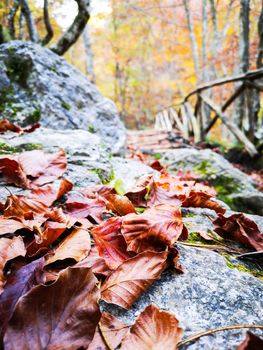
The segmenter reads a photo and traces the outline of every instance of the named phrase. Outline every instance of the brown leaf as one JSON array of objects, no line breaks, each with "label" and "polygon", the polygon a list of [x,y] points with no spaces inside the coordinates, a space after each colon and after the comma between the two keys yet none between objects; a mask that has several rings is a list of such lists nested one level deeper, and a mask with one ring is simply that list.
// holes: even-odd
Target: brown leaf
[{"label": "brown leaf", "polygon": [[89,232],[80,227],[81,228],[77,228],[60,243],[54,250],[55,251],[51,253],[46,257],[46,261],[45,265],[51,264],[57,261],[68,259],[73,259],[77,262],[83,259],[87,256],[89,252],[91,247],[90,238]]},{"label": "brown leaf", "polygon": [[106,206],[105,202],[101,199],[97,198],[88,198],[84,196],[80,193],[71,193],[68,197],[65,207],[66,212],[72,216],[78,218],[84,218],[91,217],[98,223],[102,221],[103,217],[103,213],[106,212]]},{"label": "brown leaf", "polygon": [[156,280],[157,280],[167,265],[166,261],[168,253],[165,251],[160,253],[156,252],[147,251],[136,256],[126,261],[115,270],[105,281],[101,288],[102,294],[102,298],[104,301],[118,305],[128,310],[132,305],[149,286]]},{"label": "brown leaf", "polygon": [[0,294],[3,290],[3,288],[6,279],[4,275],[4,269],[6,262],[18,256],[25,256],[26,252],[23,240],[20,236],[17,237],[12,238],[14,239],[5,238],[1,238],[0,241]]},{"label": "brown leaf", "polygon": [[177,345],[180,340],[182,336],[183,330],[179,327],[179,323],[175,316],[167,312],[161,311],[154,305],[148,305],[145,309],[139,316],[134,324],[131,328],[130,332],[123,341],[120,350],[133,350],[138,349],[143,350],[164,349],[175,350],[177,349]]},{"label": "brown leaf", "polygon": [[120,344],[122,340],[128,332],[128,326],[119,320],[109,313],[103,312],[101,317],[100,324],[100,330],[98,326],[94,336],[94,338],[89,346],[87,350],[109,350],[106,344],[101,333],[102,331],[105,338],[106,338],[112,349],[116,349]]},{"label": "brown leaf", "polygon": [[19,187],[26,188],[30,188],[30,182],[27,178],[26,174],[23,170],[21,166],[14,156],[4,156],[0,157],[0,173],[3,178],[3,181],[8,184],[13,184]]},{"label": "brown leaf", "polygon": [[236,350],[262,350],[263,348],[263,340],[256,335],[248,331],[246,335],[246,337],[244,341],[238,346]]},{"label": "brown leaf", "polygon": [[5,330],[8,322],[12,316],[17,302],[19,298],[30,290],[33,286],[44,282],[44,275],[42,271],[43,265],[43,258],[34,261],[23,266],[16,271],[10,276],[8,276],[6,284],[3,292],[0,296],[0,344]]},{"label": "brown leaf", "polygon": [[37,188],[32,190],[29,196],[34,199],[36,199],[44,204],[49,207],[54,204],[54,202],[62,197],[65,193],[69,192],[73,188],[73,184],[69,181],[67,179],[63,178],[60,182],[59,188],[54,188],[54,185],[47,185],[43,187]]},{"label": "brown leaf", "polygon": [[238,242],[256,250],[259,251],[263,250],[263,235],[255,222],[247,217],[243,214],[234,214],[229,217],[225,217],[221,214],[218,214],[218,218],[212,222],[215,227],[214,231],[221,236],[226,239],[232,240]]},{"label": "brown leaf", "polygon": [[116,214],[122,216],[131,213],[136,213],[136,211],[133,205],[129,199],[125,196],[121,196],[116,194],[110,194],[103,197],[107,200],[106,205],[107,209],[110,210]]},{"label": "brown leaf", "polygon": [[91,231],[92,235],[94,239],[100,256],[104,258],[106,263],[110,269],[115,269],[122,263],[132,256],[127,252],[127,245],[124,238],[121,233],[121,225],[122,219],[118,217],[115,217],[103,222],[99,225],[94,227]]},{"label": "brown leaf", "polygon": [[53,181],[58,178],[62,176],[65,172],[67,167],[67,161],[65,153],[62,149],[56,153],[52,154],[46,154],[42,151],[35,150],[31,151],[25,152],[19,155],[19,162],[22,168],[27,175],[35,178],[31,182],[31,186],[40,186],[49,182]]},{"label": "brown leaf", "polygon": [[185,191],[180,190],[171,192],[171,191],[167,189],[164,185],[157,182],[153,182],[152,187],[148,196],[147,197],[147,206],[153,206],[159,204],[170,204],[178,206],[180,206],[182,202],[181,201],[181,197],[185,198]]},{"label": "brown leaf", "polygon": [[31,213],[40,214],[46,213],[48,211],[48,207],[37,199],[32,199],[25,197],[27,196],[19,195],[10,195],[7,199],[5,205],[4,213],[4,217],[9,218],[13,217],[20,218],[24,219],[27,215]]},{"label": "brown leaf", "polygon": [[139,207],[147,206],[146,205],[146,201],[145,197],[149,191],[151,187],[153,182],[153,178],[152,175],[150,175],[139,178],[135,185],[125,195],[126,196],[130,199],[134,206]]},{"label": "brown leaf", "polygon": [[18,220],[19,219],[10,219],[3,217],[0,216],[0,236],[9,233],[13,233],[18,230],[23,229],[33,230],[32,229],[32,227],[28,226],[24,223],[23,222]]},{"label": "brown leaf", "polygon": [[93,245],[88,256],[73,266],[71,267],[76,268],[83,267],[87,267],[91,268],[93,273],[96,275],[103,276],[107,276],[112,272],[106,264],[104,259],[103,258],[99,256],[96,245]]},{"label": "brown leaf", "polygon": [[98,304],[99,292],[96,286],[97,281],[90,269],[86,268],[73,269],[69,268],[62,272],[56,282],[48,286],[40,285],[34,287],[25,295],[20,298],[16,306],[13,316],[8,325],[4,340],[4,346],[6,350],[21,349],[32,349],[36,350],[49,349],[60,349],[75,350],[83,347],[86,348],[92,340],[97,326],[100,319],[100,313]]},{"label": "brown leaf", "polygon": [[14,124],[7,120],[7,119],[4,118],[0,120],[0,133],[3,133],[7,131],[10,131],[18,133],[29,132],[31,132],[40,127],[40,124],[38,123],[24,127],[24,128]]},{"label": "brown leaf", "polygon": [[122,232],[127,243],[129,251],[133,251],[138,253],[147,250],[154,250],[162,248],[162,245],[172,246],[182,234],[186,233],[183,223],[180,208],[171,205],[162,204],[146,209],[143,214],[138,215],[134,214],[129,214],[122,218]]},{"label": "brown leaf", "polygon": [[207,194],[208,193],[201,192],[191,191],[188,198],[183,202],[182,206],[185,207],[193,207],[208,208],[214,210],[218,213],[220,213],[224,214],[226,210],[218,203],[212,199],[211,195]]}]

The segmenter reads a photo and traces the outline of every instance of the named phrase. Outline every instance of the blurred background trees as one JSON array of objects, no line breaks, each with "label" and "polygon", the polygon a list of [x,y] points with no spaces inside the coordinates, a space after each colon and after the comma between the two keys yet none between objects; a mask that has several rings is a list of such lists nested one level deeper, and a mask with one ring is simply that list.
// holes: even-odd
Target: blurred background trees
[{"label": "blurred background trees", "polygon": [[[152,126],[157,112],[170,105],[174,105],[181,101],[183,96],[204,82],[263,67],[263,18],[262,1],[258,0],[112,0],[92,0],[90,9],[91,17],[80,38],[65,54],[66,59],[94,81],[102,93],[116,102],[122,119],[128,128],[144,128]],[[53,47],[66,29],[73,21],[77,13],[76,0],[49,0],[49,15],[54,35],[47,46]],[[260,93],[254,90],[252,99],[243,92],[231,110],[231,117],[239,126],[249,132],[249,122],[253,116],[255,123],[262,124],[262,110],[260,106]],[[28,0],[39,35],[43,38],[47,32],[43,15],[44,0]],[[221,86],[205,93],[221,105],[233,92],[239,83],[234,83],[227,86]],[[3,40],[10,40],[10,34],[7,30],[7,19],[15,0],[2,0],[0,6]],[[15,27],[20,36],[27,40],[30,36],[21,20],[21,14],[18,10],[15,19]],[[210,111],[206,109],[205,114],[208,122],[210,118]],[[217,128],[222,128],[219,120]],[[249,100],[251,105],[245,109]],[[217,137],[215,130],[213,137]]]}]

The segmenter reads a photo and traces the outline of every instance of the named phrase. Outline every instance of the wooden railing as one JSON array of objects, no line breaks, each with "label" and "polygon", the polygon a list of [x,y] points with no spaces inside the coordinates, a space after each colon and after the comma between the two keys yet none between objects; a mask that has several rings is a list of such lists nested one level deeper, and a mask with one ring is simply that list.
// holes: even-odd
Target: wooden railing
[{"label": "wooden railing", "polygon": [[[255,156],[258,152],[254,144],[225,113],[229,106],[246,90],[256,90],[262,92],[263,90],[263,85],[259,84],[256,80],[263,78],[263,69],[257,69],[259,70],[250,71],[244,74],[239,75],[216,80],[199,86],[184,97],[183,101],[176,105],[172,105],[157,113],[155,119],[155,129],[167,130],[178,129],[182,132],[184,138],[188,139],[190,136],[194,136],[194,141],[197,142],[204,140],[209,131],[213,128],[219,118],[221,121],[228,129],[246,149],[251,156]],[[217,86],[226,85],[230,83],[238,83],[239,81],[240,84],[232,94],[225,102],[221,107],[211,99],[205,91]],[[204,110],[203,105],[215,114],[213,118],[210,119],[207,125],[204,125]],[[194,106],[188,101],[192,96],[196,96],[195,106]]]}]

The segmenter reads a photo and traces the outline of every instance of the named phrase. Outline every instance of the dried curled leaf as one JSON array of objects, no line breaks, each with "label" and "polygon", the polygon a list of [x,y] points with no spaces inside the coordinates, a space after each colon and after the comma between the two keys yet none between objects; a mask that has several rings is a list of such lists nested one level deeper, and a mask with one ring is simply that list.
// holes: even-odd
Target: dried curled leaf
[{"label": "dried curled leaf", "polygon": [[26,252],[23,240],[20,236],[16,237],[12,238],[14,239],[5,238],[1,238],[0,241],[0,294],[3,290],[3,287],[5,283],[4,268],[7,261],[12,259],[18,256],[25,256]]},{"label": "dried curled leaf", "polygon": [[108,210],[110,210],[116,214],[122,216],[130,213],[134,213],[136,212],[134,207],[130,200],[125,196],[121,196],[116,194],[110,194],[106,196],[105,195],[106,205]]},{"label": "dried curled leaf", "polygon": [[187,232],[183,224],[180,208],[172,205],[161,204],[145,210],[143,214],[138,215],[136,214],[129,214],[123,217],[122,226],[122,232],[127,243],[128,249],[129,251],[133,251],[138,253],[147,250],[159,250],[164,245],[172,246],[179,238],[182,234],[187,239]]},{"label": "dried curled leaf", "polygon": [[94,227],[91,231],[97,247],[99,255],[104,258],[106,263],[110,269],[115,269],[122,263],[132,256],[127,252],[127,245],[124,238],[121,233],[121,225],[122,219],[118,217],[114,217],[107,220],[99,225]]},{"label": "dried curled leaf", "polygon": [[160,253],[147,251],[136,256],[126,261],[117,268],[105,281],[101,288],[102,294],[102,298],[104,301],[118,305],[128,310],[140,296],[154,281],[158,279],[162,272],[167,267],[167,262],[166,262],[168,253],[165,251]]},{"label": "dried curled leaf", "polygon": [[262,350],[263,348],[263,340],[257,336],[252,333],[248,331],[246,335],[246,337],[244,341],[238,346],[236,350]]},{"label": "dried curled leaf", "polygon": [[177,345],[180,340],[182,336],[183,330],[179,327],[179,323],[175,316],[167,312],[161,311],[154,305],[148,305],[145,309],[139,316],[134,324],[131,328],[130,332],[123,341],[120,350],[133,350],[138,349],[143,350],[164,349],[175,350],[177,349]]},{"label": "dried curled leaf", "polygon": [[150,175],[139,178],[135,185],[124,195],[128,197],[135,207],[141,207],[146,206],[146,201],[145,197],[147,194],[152,185],[153,181],[153,179],[152,175]]},{"label": "dried curled leaf", "polygon": [[67,259],[73,259],[77,262],[83,259],[87,256],[89,252],[91,247],[90,238],[89,232],[80,227],[73,230],[54,250],[54,251],[47,256],[45,266],[56,262],[57,261],[61,261]]},{"label": "dried curled leaf", "polygon": [[49,206],[53,205],[55,201],[61,198],[65,193],[69,192],[73,188],[73,184],[69,181],[66,178],[61,179],[58,189],[53,186],[55,185],[46,185],[46,186],[34,189],[31,191],[30,196],[31,198],[36,199],[44,204],[49,207]]},{"label": "dried curled leaf", "polygon": [[263,235],[260,231],[256,223],[252,220],[247,217],[243,214],[234,214],[229,217],[225,217],[221,214],[218,214],[218,218],[212,222],[215,227],[214,231],[221,236],[226,239],[232,240],[238,242],[256,250],[259,251],[263,250]]},{"label": "dried curled leaf", "polygon": [[73,269],[69,268],[62,272],[56,282],[48,286],[40,285],[34,287],[25,295],[20,298],[17,304],[13,315],[8,325],[4,340],[4,348],[7,350],[13,350],[17,349],[18,343],[21,349],[32,349],[36,350],[49,349],[60,349],[75,350],[82,347],[87,348],[92,340],[101,315],[98,306],[99,291],[96,286],[97,281],[90,269],[86,268]]},{"label": "dried curled leaf", "polygon": [[48,208],[45,204],[40,201],[36,199],[32,199],[22,195],[10,195],[7,199],[5,205],[4,213],[4,217],[9,218],[14,217],[23,219],[30,214],[43,214],[47,212]]},{"label": "dried curled leaf", "polygon": [[183,202],[182,206],[187,207],[193,207],[208,208],[213,210],[217,212],[218,213],[224,214],[226,210],[217,202],[213,200],[211,195],[204,192],[198,192],[194,190],[192,191],[191,191],[188,198]]},{"label": "dried curled leaf", "polygon": [[[122,340],[128,332],[129,327],[109,313],[103,312],[100,321],[100,330],[98,326],[94,336],[94,338],[89,346],[87,350],[109,350],[109,349],[103,337],[107,339],[108,343],[112,349],[116,349],[120,344]],[[103,336],[102,335],[103,332]]]},{"label": "dried curled leaf", "polygon": [[32,132],[36,129],[40,127],[40,124],[38,123],[33,124],[26,127],[21,127],[18,125],[12,123],[8,120],[4,118],[0,120],[0,133],[3,133],[7,131],[10,131],[18,133],[28,132]]}]

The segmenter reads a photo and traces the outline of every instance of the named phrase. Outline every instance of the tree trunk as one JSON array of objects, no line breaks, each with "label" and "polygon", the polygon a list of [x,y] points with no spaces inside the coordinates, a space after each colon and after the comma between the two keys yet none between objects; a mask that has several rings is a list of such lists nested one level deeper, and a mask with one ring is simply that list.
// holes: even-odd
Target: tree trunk
[{"label": "tree trunk", "polygon": [[[250,4],[250,0],[240,0],[240,4],[239,27],[239,56],[240,60],[239,65],[239,72],[244,73],[248,71],[249,67],[249,22]],[[245,93],[242,93],[237,101],[236,108],[236,121],[239,128],[242,129],[246,108]]]},{"label": "tree trunk", "polygon": [[31,11],[28,1],[29,0],[20,0],[20,4],[22,12],[25,18],[29,35],[31,41],[37,43],[39,40],[39,38],[37,30],[35,24],[34,18]]},{"label": "tree trunk", "polygon": [[90,17],[89,10],[90,0],[76,0],[76,1],[78,5],[78,13],[74,20],[72,24],[68,29],[62,36],[55,45],[51,46],[51,50],[58,54],[58,55],[62,55],[76,42],[83,31]]},{"label": "tree trunk", "polygon": [[85,48],[86,57],[86,61],[85,63],[86,73],[88,77],[91,82],[95,83],[95,77],[93,59],[93,53],[91,44],[91,40],[89,28],[88,24],[87,24],[83,32],[83,41]]}]

